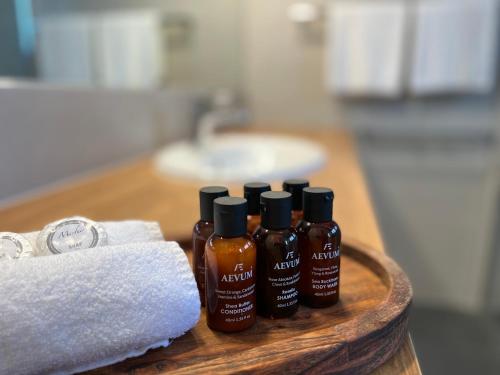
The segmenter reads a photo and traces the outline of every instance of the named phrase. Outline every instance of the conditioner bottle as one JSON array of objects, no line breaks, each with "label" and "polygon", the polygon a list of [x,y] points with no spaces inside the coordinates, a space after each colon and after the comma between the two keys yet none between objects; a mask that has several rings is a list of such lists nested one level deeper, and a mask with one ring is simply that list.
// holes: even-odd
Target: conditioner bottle
[{"label": "conditioner bottle", "polygon": [[333,197],[333,190],[326,188],[304,188],[303,194],[304,219],[300,222],[297,228],[301,261],[300,266],[300,302],[311,307],[325,307],[333,305],[338,301],[339,297],[340,253],[341,234],[338,224],[332,220]]},{"label": "conditioner bottle", "polygon": [[252,235],[256,229],[260,224],[261,219],[260,214],[260,194],[267,191],[271,191],[271,187],[268,183],[258,182],[252,182],[244,184],[244,196],[248,203],[248,216],[247,225],[249,234]]},{"label": "conditioner bottle", "polygon": [[257,247],[257,268],[258,272],[257,285],[257,308],[260,315],[271,319],[289,317],[297,311],[298,307],[299,258],[298,247],[298,240],[295,231],[291,226],[291,218],[292,196],[287,192],[263,192],[260,197],[261,205],[261,224],[255,232],[254,237]]},{"label": "conditioner bottle", "polygon": [[229,195],[227,187],[217,186],[207,186],[199,190],[200,214],[200,219],[194,226],[192,236],[193,262],[193,268],[196,281],[200,295],[201,304],[205,307],[205,243],[212,234],[214,230],[213,207],[213,202],[216,198]]},{"label": "conditioner bottle", "polygon": [[206,312],[207,324],[211,329],[224,332],[235,332],[250,328],[256,321],[256,245],[247,233],[247,202],[244,198],[228,197],[222,197],[214,200],[214,232],[207,242],[205,254],[206,276]]},{"label": "conditioner bottle", "polygon": [[288,192],[292,194],[292,226],[295,227],[303,218],[303,189],[309,186],[309,181],[304,179],[288,179],[283,182],[283,190]]}]

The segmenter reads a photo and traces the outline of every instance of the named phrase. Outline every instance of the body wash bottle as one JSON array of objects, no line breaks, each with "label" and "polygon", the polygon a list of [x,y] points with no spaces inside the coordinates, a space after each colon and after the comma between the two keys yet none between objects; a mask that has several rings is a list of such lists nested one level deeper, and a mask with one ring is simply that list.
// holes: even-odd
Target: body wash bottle
[{"label": "body wash bottle", "polygon": [[206,274],[206,312],[207,324],[211,329],[224,332],[237,332],[251,327],[256,322],[256,245],[247,233],[247,202],[244,198],[228,197],[222,197],[214,200],[214,232],[207,242],[205,254]]},{"label": "body wash bottle", "polygon": [[292,194],[292,226],[295,227],[303,217],[303,189],[309,186],[309,181],[304,179],[288,179],[283,182],[283,190],[288,192]]},{"label": "body wash bottle", "polygon": [[311,307],[325,307],[333,305],[339,300],[340,253],[341,235],[339,226],[332,219],[333,200],[334,196],[332,190],[327,188],[304,188],[303,194],[304,219],[298,224],[297,231],[299,239],[300,259],[300,280],[299,287],[301,303]]},{"label": "body wash bottle", "polygon": [[244,184],[244,197],[248,203],[248,217],[247,222],[248,232],[251,236],[260,224],[260,194],[266,191],[270,191],[271,187],[268,183],[258,182],[252,182]]},{"label": "body wash bottle", "polygon": [[298,308],[299,259],[298,246],[298,239],[295,231],[291,226],[291,218],[292,196],[287,192],[263,192],[260,197],[261,205],[261,224],[255,232],[254,237],[257,247],[257,269],[258,273],[257,284],[257,306],[259,315],[272,319],[288,317],[294,314]]},{"label": "body wash bottle", "polygon": [[214,230],[213,207],[213,202],[216,198],[229,195],[227,187],[217,186],[208,186],[200,189],[199,193],[200,211],[200,219],[194,226],[192,236],[193,262],[193,268],[196,281],[200,295],[201,304],[205,307],[205,245],[208,238],[212,235]]}]

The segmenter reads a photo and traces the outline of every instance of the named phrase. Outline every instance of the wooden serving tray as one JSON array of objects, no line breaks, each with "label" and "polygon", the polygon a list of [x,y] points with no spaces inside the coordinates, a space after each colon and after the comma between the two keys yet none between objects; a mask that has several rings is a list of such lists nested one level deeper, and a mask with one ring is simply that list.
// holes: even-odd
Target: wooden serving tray
[{"label": "wooden serving tray", "polygon": [[303,373],[334,374],[367,374],[385,362],[396,352],[407,336],[408,313],[412,297],[412,290],[408,278],[396,263],[384,254],[377,252],[358,242],[348,240],[343,242],[341,263],[340,300],[338,304],[330,308],[316,309],[300,306],[298,312],[291,318],[276,320],[259,318],[255,326],[244,332],[229,334],[214,332],[207,327],[204,314],[195,328],[175,341],[167,348],[152,350],[140,357],[130,359],[118,364],[95,370],[89,373],[120,374],[124,373],[143,374],[173,373],[180,374],[234,373],[241,372],[270,374],[274,373],[295,374]]}]

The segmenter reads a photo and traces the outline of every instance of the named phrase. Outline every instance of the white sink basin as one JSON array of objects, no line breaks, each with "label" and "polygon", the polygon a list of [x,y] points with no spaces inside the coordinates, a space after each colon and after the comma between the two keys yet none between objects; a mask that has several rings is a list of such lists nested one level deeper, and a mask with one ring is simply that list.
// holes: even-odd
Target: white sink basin
[{"label": "white sink basin", "polygon": [[216,135],[202,147],[191,142],[179,142],[168,146],[157,154],[155,161],[157,169],[163,174],[195,180],[210,181],[219,183],[228,182],[242,182],[252,180],[265,180],[269,181],[304,176],[315,170],[319,169],[325,162],[325,154],[319,145],[299,138],[261,134],[245,135],[241,134]]}]

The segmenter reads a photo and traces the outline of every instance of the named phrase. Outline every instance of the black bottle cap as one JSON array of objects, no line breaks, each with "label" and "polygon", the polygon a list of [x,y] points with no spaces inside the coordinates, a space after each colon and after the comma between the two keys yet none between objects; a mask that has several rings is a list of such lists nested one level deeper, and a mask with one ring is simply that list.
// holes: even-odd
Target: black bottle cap
[{"label": "black bottle cap", "polygon": [[333,202],[334,196],[333,192],[330,188],[316,187],[303,188],[303,200],[304,220],[311,222],[327,222],[332,221]]},{"label": "black bottle cap", "polygon": [[244,197],[248,202],[248,215],[258,215],[260,212],[260,194],[267,191],[271,191],[271,187],[268,183],[260,182],[253,182],[244,184]]},{"label": "black bottle cap", "polygon": [[226,237],[238,237],[247,233],[247,203],[246,199],[238,197],[221,197],[214,200],[214,234]]},{"label": "black bottle cap", "polygon": [[261,227],[268,229],[282,229],[289,228],[291,224],[292,195],[287,192],[277,192],[269,191],[263,193],[260,195],[261,221]]},{"label": "black bottle cap", "polygon": [[213,207],[213,202],[216,198],[230,195],[229,194],[228,189],[222,186],[208,186],[200,189],[199,193],[200,209],[200,216],[201,220],[210,222],[214,221]]},{"label": "black bottle cap", "polygon": [[303,189],[309,186],[309,181],[305,179],[288,179],[283,182],[283,190],[288,192],[292,194],[292,209],[300,212],[303,208]]}]

